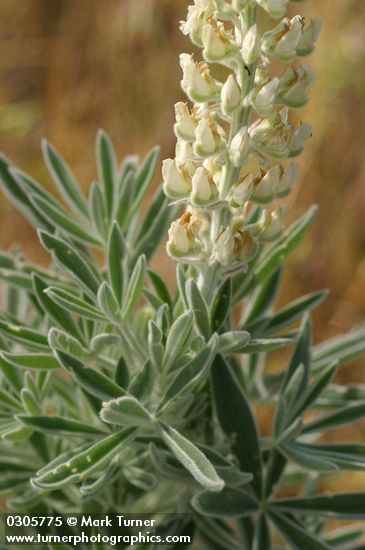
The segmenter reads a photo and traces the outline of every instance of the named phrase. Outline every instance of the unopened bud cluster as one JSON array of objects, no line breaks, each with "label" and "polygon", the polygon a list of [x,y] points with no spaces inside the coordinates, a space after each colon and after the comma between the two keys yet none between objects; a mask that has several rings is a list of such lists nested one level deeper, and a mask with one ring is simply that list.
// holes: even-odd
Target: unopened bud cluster
[{"label": "unopened bud cluster", "polygon": [[[165,160],[163,164],[164,191],[172,200],[186,203],[186,211],[179,219],[173,222],[169,231],[168,251],[171,256],[185,262],[219,263],[227,271],[244,267],[257,251],[260,243],[274,240],[282,234],[284,205],[272,209],[265,207],[268,203],[289,194],[298,176],[298,163],[287,160],[300,154],[311,133],[310,125],[301,123],[294,128],[289,119],[289,108],[298,108],[305,104],[314,79],[313,73],[308,66],[296,63],[295,68],[285,66],[277,75],[273,74],[271,62],[275,60],[287,64],[311,52],[319,35],[321,25],[319,20],[308,20],[300,16],[284,18],[272,29],[261,34],[257,24],[257,10],[264,10],[271,17],[280,19],[284,16],[289,0],[197,0],[189,7],[187,21],[181,23],[181,29],[202,52],[203,61],[196,60],[193,55],[181,54],[180,61],[183,74],[182,87],[191,104],[180,102],[175,105],[176,122],[174,128],[177,139],[175,158]],[[252,223],[250,214],[254,205],[262,206],[259,220]]]}]

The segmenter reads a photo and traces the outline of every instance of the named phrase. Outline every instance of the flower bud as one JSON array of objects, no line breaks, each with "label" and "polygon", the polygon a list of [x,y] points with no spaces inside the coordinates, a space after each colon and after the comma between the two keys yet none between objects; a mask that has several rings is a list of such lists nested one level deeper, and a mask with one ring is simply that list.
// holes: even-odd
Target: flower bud
[{"label": "flower bud", "polygon": [[202,31],[203,55],[207,61],[212,62],[220,61],[224,59],[235,51],[237,47],[232,38],[230,37],[222,24],[218,24],[213,18],[209,18],[209,23],[204,26]]},{"label": "flower bud", "polygon": [[260,55],[261,51],[261,38],[256,24],[248,29],[243,39],[241,51],[243,60],[245,64],[250,65],[256,62]]},{"label": "flower bud", "polygon": [[250,139],[247,127],[245,126],[239,130],[232,140],[230,146],[230,155],[231,161],[236,168],[240,167],[243,163],[249,152],[250,148]]},{"label": "flower bud", "polygon": [[222,150],[225,145],[223,129],[219,126],[210,114],[206,114],[200,120],[196,129],[195,134],[196,140],[194,146],[194,151],[197,156],[202,157],[207,157],[213,155]]},{"label": "flower bud", "polygon": [[280,166],[276,165],[271,168],[266,172],[261,173],[253,182],[254,185],[251,200],[259,204],[265,204],[269,202],[273,199],[276,194],[276,190],[279,183],[281,172]]},{"label": "flower bud", "polygon": [[308,55],[314,50],[314,46],[319,37],[322,27],[322,23],[320,19],[312,19],[309,24],[304,30],[302,34],[301,38],[297,46],[297,55],[302,56]]},{"label": "flower bud", "polygon": [[241,99],[241,90],[234,75],[232,73],[228,78],[223,86],[221,93],[222,110],[225,115],[230,115],[237,108],[240,103]]},{"label": "flower bud", "polygon": [[191,199],[193,204],[197,206],[202,206],[213,201],[217,200],[218,196],[217,188],[211,175],[204,167],[199,167],[196,171],[192,179],[192,190]]},{"label": "flower bud", "polygon": [[284,109],[280,112],[275,112],[268,118],[251,126],[250,131],[251,143],[254,148],[265,156],[276,159],[281,159],[287,157],[289,153],[288,144],[293,130],[287,120],[287,110]]},{"label": "flower bud", "polygon": [[190,217],[190,213],[184,213],[182,217],[177,220],[173,221],[168,232],[167,252],[172,256],[181,257],[186,256],[195,251],[195,239],[189,228]]},{"label": "flower bud", "polygon": [[261,7],[266,10],[269,15],[274,18],[279,18],[283,17],[286,12],[287,6],[289,0],[256,0],[256,3]]},{"label": "flower bud", "polygon": [[260,238],[265,241],[271,241],[275,240],[282,234],[284,226],[284,219],[283,219],[286,208],[283,204],[271,212],[264,211],[258,225],[261,226]]},{"label": "flower bud", "polygon": [[246,230],[239,230],[234,233],[234,257],[237,262],[242,263],[246,263],[256,254],[258,249],[258,245],[256,240],[250,231]]},{"label": "flower bud", "polygon": [[183,73],[182,87],[184,91],[193,102],[203,102],[210,101],[219,97],[220,90],[218,84],[211,76],[205,63],[195,63],[192,56],[187,54],[180,54],[180,63]]},{"label": "flower bud", "polygon": [[264,53],[272,55],[281,61],[286,62],[290,62],[297,56],[297,47],[301,39],[304,25],[303,18],[300,16],[296,16],[290,20],[286,18],[276,27],[272,30],[265,33],[262,42],[262,48]]},{"label": "flower bud", "polygon": [[195,137],[195,131],[197,124],[195,117],[190,114],[187,104],[182,102],[175,103],[175,113],[176,123],[174,126],[176,136],[180,138],[189,142],[194,141]]},{"label": "flower bud", "polygon": [[195,170],[195,166],[196,162],[192,159],[195,159],[195,156],[192,145],[191,143],[181,139],[182,138],[178,138],[176,143],[175,152],[175,156],[177,161],[184,162],[187,164],[192,164],[192,170],[188,170],[189,174],[193,174]]},{"label": "flower bud", "polygon": [[293,157],[299,155],[302,151],[304,147],[305,143],[312,135],[312,129],[311,125],[306,123],[302,123],[293,135],[290,141],[289,148],[290,156]]},{"label": "flower bud", "polygon": [[278,184],[276,190],[276,196],[281,198],[287,196],[291,190],[293,185],[298,178],[299,174],[299,165],[295,162],[291,162],[284,170],[281,166],[281,176]]},{"label": "flower bud", "polygon": [[278,99],[287,106],[296,108],[305,105],[308,99],[308,93],[314,82],[314,73],[308,66],[304,66],[296,70],[290,67],[285,74],[280,80],[280,84],[278,92]]},{"label": "flower bud", "polygon": [[250,95],[250,99],[249,100],[252,106],[259,115],[263,117],[268,117],[272,113],[277,91],[280,83],[279,79],[275,77],[267,82],[260,88],[254,89]]},{"label": "flower bud", "polygon": [[189,195],[191,190],[191,179],[187,172],[186,168],[184,167],[184,163],[177,163],[176,160],[168,159],[163,161],[162,170],[162,174],[164,182],[163,184],[164,192],[171,198],[175,199],[185,197]]}]

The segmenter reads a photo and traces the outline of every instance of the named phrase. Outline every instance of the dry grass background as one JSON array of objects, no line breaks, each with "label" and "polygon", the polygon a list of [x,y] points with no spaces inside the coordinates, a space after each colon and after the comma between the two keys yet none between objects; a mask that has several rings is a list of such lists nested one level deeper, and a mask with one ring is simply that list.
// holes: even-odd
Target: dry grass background
[{"label": "dry grass background", "polygon": [[[183,96],[179,86],[180,74],[177,56],[183,50],[191,51],[190,42],[178,32],[178,21],[184,17],[189,0],[0,0],[0,149],[25,170],[48,185],[49,180],[41,160],[39,142],[44,135],[59,148],[72,166],[84,190],[95,176],[94,143],[97,128],[102,127],[110,134],[120,155],[132,153],[145,154],[156,142],[162,146],[161,159],[173,154],[173,104]],[[288,219],[293,219],[315,202],[321,207],[310,235],[292,257],[286,267],[284,288],[280,298],[281,303],[315,289],[326,287],[331,289],[330,297],[315,315],[316,340],[347,330],[365,318],[365,307],[365,9],[364,0],[308,0],[290,8],[304,14],[323,17],[324,29],[320,43],[311,61],[319,77],[310,103],[300,117],[313,123],[314,135],[302,160],[302,179],[290,201]],[[7,249],[15,240],[32,259],[46,260],[31,228],[2,196],[0,206],[0,246]],[[342,370],[339,377],[343,382],[365,382],[365,369],[360,361]],[[337,487],[356,490],[365,483],[364,476],[346,475],[334,481]],[[365,423],[358,424],[351,430],[342,430],[341,435],[348,439],[365,440]],[[159,271],[172,274],[174,267],[161,250],[155,264]]]}]

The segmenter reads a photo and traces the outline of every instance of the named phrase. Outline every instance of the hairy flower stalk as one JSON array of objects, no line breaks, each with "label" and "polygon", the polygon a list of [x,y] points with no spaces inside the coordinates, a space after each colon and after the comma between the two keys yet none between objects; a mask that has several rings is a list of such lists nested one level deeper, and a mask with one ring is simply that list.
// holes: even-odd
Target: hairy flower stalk
[{"label": "hairy flower stalk", "polygon": [[[273,200],[280,199],[289,194],[298,176],[298,164],[288,160],[299,155],[311,133],[310,125],[301,123],[297,128],[290,123],[289,109],[301,107],[306,103],[314,78],[310,67],[298,65],[280,71],[277,75],[273,74],[272,60],[290,63],[312,51],[319,34],[321,25],[319,19],[308,20],[300,16],[282,19],[274,28],[262,34],[258,25],[258,11],[263,10],[273,18],[283,18],[289,0],[197,0],[189,7],[187,20],[181,23],[181,29],[202,51],[203,60],[199,61],[187,53],[179,55],[183,74],[182,87],[192,105],[180,102],[175,105],[176,121],[174,128],[177,139],[175,159],[166,159],[163,164],[164,191],[169,198],[186,204],[186,211],[170,227],[167,249],[170,256],[181,262],[196,264],[200,271],[199,285],[205,294],[209,294],[209,279],[247,269],[248,262],[255,256],[265,242],[277,239],[283,231],[285,205],[270,206]],[[226,75],[224,79],[215,77],[218,65],[224,67]],[[260,214],[253,219],[252,213],[258,206]]]}]

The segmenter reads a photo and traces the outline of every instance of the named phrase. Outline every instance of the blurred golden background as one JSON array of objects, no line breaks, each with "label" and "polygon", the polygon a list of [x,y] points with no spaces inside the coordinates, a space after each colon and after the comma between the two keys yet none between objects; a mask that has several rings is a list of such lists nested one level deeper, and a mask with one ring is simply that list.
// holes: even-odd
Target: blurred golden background
[{"label": "blurred golden background", "polygon": [[[162,146],[161,160],[172,155],[175,141],[172,129],[174,118],[173,104],[184,97],[180,89],[179,52],[192,50],[190,42],[178,30],[178,22],[185,17],[188,0],[0,0],[0,149],[32,176],[49,185],[49,179],[41,159],[40,140],[44,135],[59,149],[71,165],[85,190],[96,174],[94,147],[96,131],[101,126],[111,135],[120,156],[132,153],[143,155],[156,143]],[[313,124],[314,134],[303,156],[301,181],[290,200],[288,222],[302,214],[312,203],[318,203],[320,210],[311,232],[287,264],[280,304],[317,288],[331,288],[331,295],[315,314],[316,341],[347,330],[365,318],[365,0],[308,0],[298,4],[291,4],[290,11],[324,19],[324,30],[316,51],[308,62],[315,68],[318,78],[309,105],[297,116]],[[32,259],[45,259],[34,232],[27,223],[1,195],[0,246],[6,250],[15,240]],[[365,382],[365,369],[360,361],[342,370],[341,381]],[[173,272],[174,266],[162,250],[155,264],[159,270]],[[343,437],[364,440],[365,427],[364,423],[351,432],[341,430]],[[346,489],[349,483],[356,488],[359,478],[353,481],[346,476]]]}]

